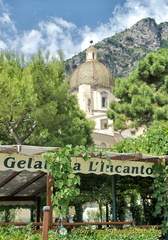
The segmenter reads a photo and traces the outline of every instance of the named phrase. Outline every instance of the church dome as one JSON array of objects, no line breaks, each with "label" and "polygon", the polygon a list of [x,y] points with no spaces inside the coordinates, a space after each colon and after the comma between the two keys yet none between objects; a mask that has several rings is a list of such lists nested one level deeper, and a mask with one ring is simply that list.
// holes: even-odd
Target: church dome
[{"label": "church dome", "polygon": [[77,68],[73,73],[71,77],[70,82],[71,89],[80,85],[83,84],[95,85],[112,86],[114,85],[114,82],[111,74],[107,68],[103,64],[96,60],[97,56],[97,50],[92,46],[90,46],[86,51],[86,60],[84,63],[77,67]]}]

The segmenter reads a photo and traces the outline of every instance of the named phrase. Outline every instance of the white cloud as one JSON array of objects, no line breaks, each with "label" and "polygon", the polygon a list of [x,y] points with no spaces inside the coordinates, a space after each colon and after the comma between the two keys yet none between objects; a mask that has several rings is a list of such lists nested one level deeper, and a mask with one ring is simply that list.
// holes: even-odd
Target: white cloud
[{"label": "white cloud", "polygon": [[161,1],[155,0],[148,0],[150,1],[142,0],[127,0],[123,7],[117,5],[113,13],[114,14],[114,18],[109,20],[112,22],[113,20],[118,29],[119,26],[123,29],[130,27],[135,23],[140,20],[147,17],[150,17],[155,19],[157,23],[163,22],[164,21],[168,21],[168,1],[166,0],[159,0]]},{"label": "white cloud", "polygon": [[52,55],[56,55],[58,48],[62,50],[66,58],[69,58],[81,51],[87,48],[91,39],[96,43],[103,39],[111,36],[118,32],[130,27],[138,21],[144,18],[149,17],[154,18],[157,23],[168,21],[168,0],[127,0],[123,6],[119,5],[116,6],[109,20],[106,24],[100,24],[96,29],[92,29],[88,26],[78,29],[74,23],[68,22],[61,18],[52,18],[48,21],[39,22],[38,27],[29,31],[18,33],[14,22],[11,18],[7,7],[3,4],[2,0],[0,0],[0,6],[1,10],[0,15],[0,48],[14,48],[17,50],[21,50],[24,54],[28,55],[36,52],[39,47],[43,49],[44,51],[49,50]]},{"label": "white cloud", "polygon": [[4,1],[0,1],[0,22],[1,34],[2,34],[6,35],[7,34],[3,32],[11,32],[9,33],[13,32],[16,33],[17,31],[16,26],[15,28],[15,23],[11,20],[9,11],[7,7],[3,2]]},{"label": "white cloud", "polygon": [[50,38],[54,34],[55,37],[58,33],[59,34],[63,33],[63,29],[59,26],[57,25],[53,22],[47,22],[49,23],[45,22],[40,22],[39,26],[41,31],[43,32],[41,33],[46,33],[46,36],[47,34]]},{"label": "white cloud", "polygon": [[25,53],[26,54],[32,54],[36,52],[37,52],[38,48],[42,46],[44,42],[43,38],[42,40],[42,35],[40,31],[34,30],[33,30],[29,32],[25,32],[22,38],[21,39],[21,51]]},{"label": "white cloud", "polygon": [[83,40],[81,44],[84,48],[88,47],[88,39],[90,35],[94,36],[92,37],[95,43],[102,40],[103,39],[111,36],[118,32],[130,27],[141,19],[149,17],[154,18],[158,24],[161,22],[168,21],[168,0],[147,0],[149,1],[143,0],[127,0],[123,6],[119,5],[116,6],[113,12],[113,15],[106,24],[102,24],[91,33],[91,31],[85,32]]},{"label": "white cloud", "polygon": [[44,39],[44,44],[43,46],[45,50],[49,50],[52,56],[57,54],[57,50],[60,49],[66,54],[66,57],[71,56],[75,53],[74,49],[79,50],[76,46],[75,48],[75,40],[74,37],[75,31],[78,31],[76,27],[73,23],[68,22],[60,18],[51,18],[49,22],[40,22],[39,25],[39,30],[42,36],[43,41]]},{"label": "white cloud", "polygon": [[9,24],[10,23],[10,19],[8,14],[5,13],[4,12],[0,18],[0,20],[1,24],[5,24],[5,23]]},{"label": "white cloud", "polygon": [[70,22],[68,22],[64,20],[61,18],[53,18],[56,24],[57,24],[65,28],[72,29],[76,28],[75,24],[74,24]]},{"label": "white cloud", "polygon": [[5,49],[7,48],[7,46],[4,42],[0,40],[0,49],[6,50]]}]

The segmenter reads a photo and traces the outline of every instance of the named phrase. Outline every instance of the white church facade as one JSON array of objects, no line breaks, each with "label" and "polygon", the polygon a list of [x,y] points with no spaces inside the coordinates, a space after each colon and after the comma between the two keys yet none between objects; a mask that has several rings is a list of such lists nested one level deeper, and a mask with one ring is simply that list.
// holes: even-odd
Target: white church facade
[{"label": "white church facade", "polygon": [[86,51],[86,61],[78,67],[73,73],[70,79],[70,85],[71,87],[70,94],[76,94],[77,96],[79,105],[81,110],[85,112],[87,118],[95,121],[95,128],[92,136],[94,140],[95,145],[104,147],[109,148],[115,143],[122,140],[124,138],[118,133],[113,131],[112,120],[108,119],[105,112],[109,109],[109,105],[111,101],[115,99],[114,95],[112,93],[112,89],[114,85],[114,80],[111,74],[107,68],[101,63],[97,59],[97,50],[91,45]]}]

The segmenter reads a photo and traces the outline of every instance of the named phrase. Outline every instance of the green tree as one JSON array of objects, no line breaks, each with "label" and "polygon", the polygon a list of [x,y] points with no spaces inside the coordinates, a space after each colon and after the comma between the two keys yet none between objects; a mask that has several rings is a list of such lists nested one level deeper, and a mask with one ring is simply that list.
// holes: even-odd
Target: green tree
[{"label": "green tree", "polygon": [[11,208],[11,206],[1,206],[0,209],[0,222],[14,222],[15,220],[15,218],[16,212],[14,208]]},{"label": "green tree", "polygon": [[[114,144],[115,151],[122,152],[140,152],[146,154],[163,156],[164,155],[168,155],[168,122],[162,121],[154,121],[148,130],[142,135],[134,139],[129,138],[125,139],[121,142]],[[152,196],[158,201],[154,201],[149,206],[149,202],[145,201],[142,191],[140,191],[143,200],[145,216],[145,220],[148,224],[151,222],[155,224],[160,224],[160,222],[164,217],[168,217],[168,200],[167,196],[168,178],[168,163],[164,158],[163,161],[159,163],[159,162],[154,164],[153,168],[155,176],[153,183],[148,184],[148,191],[149,189],[153,190]],[[167,225],[167,221],[162,221],[162,233],[166,233],[168,229]],[[160,215],[157,219],[151,217],[152,213],[155,216]],[[143,182],[143,186],[146,181],[146,178]],[[149,209],[151,209],[151,215]],[[155,212],[154,210],[155,207]]]},{"label": "green tree", "polygon": [[121,153],[124,152],[130,152],[130,153],[134,152],[138,152],[146,154],[157,155],[161,156],[163,155],[167,155],[168,153],[168,122],[162,121],[155,121],[144,134],[136,138],[126,138],[122,141],[115,144],[114,147],[116,151]]},{"label": "green tree", "polygon": [[107,116],[114,121],[114,129],[125,129],[131,127],[138,127],[143,125],[147,126],[156,120],[168,120],[168,60],[168,49],[162,49],[154,53],[147,54],[144,60],[139,62],[136,69],[132,72],[128,78],[122,79],[123,78],[116,79],[115,86],[113,92],[118,101],[112,101],[110,104],[110,110],[107,111]]},{"label": "green tree", "polygon": [[2,130],[2,135],[1,139],[7,138],[6,128],[11,135],[10,137],[8,133],[9,142],[11,142],[11,136],[15,141],[18,144],[22,144],[28,136],[29,137],[33,130],[36,125],[36,121],[35,118],[30,117],[31,113],[35,110],[36,104],[36,95],[34,91],[33,84],[33,80],[30,73],[28,69],[24,67],[25,61],[23,56],[19,56],[14,52],[1,52],[0,57],[0,93],[1,99],[0,118],[0,122]]},{"label": "green tree", "polygon": [[100,221],[102,221],[103,209],[102,207],[107,205],[105,204],[111,204],[111,177],[110,177],[107,175],[101,175],[101,176],[93,174],[88,174],[86,175],[80,174],[81,181],[80,185],[80,189],[81,193],[78,199],[76,199],[72,202],[75,203],[79,200],[82,204],[89,203],[97,203],[99,208],[99,217]]},{"label": "green tree", "polygon": [[0,56],[0,88],[1,94],[0,125],[2,135],[0,140],[1,140],[3,144],[14,144],[12,143],[22,144],[52,146],[63,146],[67,144],[78,145],[91,145],[93,142],[91,136],[92,131],[94,127],[94,123],[86,119],[84,113],[79,108],[76,97],[68,94],[69,87],[64,72],[64,66],[63,57],[61,52],[58,53],[58,58],[50,57],[48,52],[44,57],[40,49],[37,54],[32,56],[30,60],[25,64],[24,56],[20,56],[15,53],[2,52]]}]

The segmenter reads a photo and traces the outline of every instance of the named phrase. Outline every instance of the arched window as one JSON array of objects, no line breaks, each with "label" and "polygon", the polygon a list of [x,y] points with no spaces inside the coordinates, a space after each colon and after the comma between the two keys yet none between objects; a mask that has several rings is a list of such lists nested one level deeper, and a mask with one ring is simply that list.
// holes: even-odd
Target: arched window
[{"label": "arched window", "polygon": [[101,147],[106,148],[106,145],[103,141],[100,145]]},{"label": "arched window", "polygon": [[107,93],[106,92],[102,92],[101,95],[101,107],[103,108],[107,108]]},{"label": "arched window", "polygon": [[103,95],[102,100],[102,107],[107,107],[107,97],[104,97]]},{"label": "arched window", "polygon": [[89,113],[91,110],[91,100],[92,99],[88,98],[88,107]]}]

